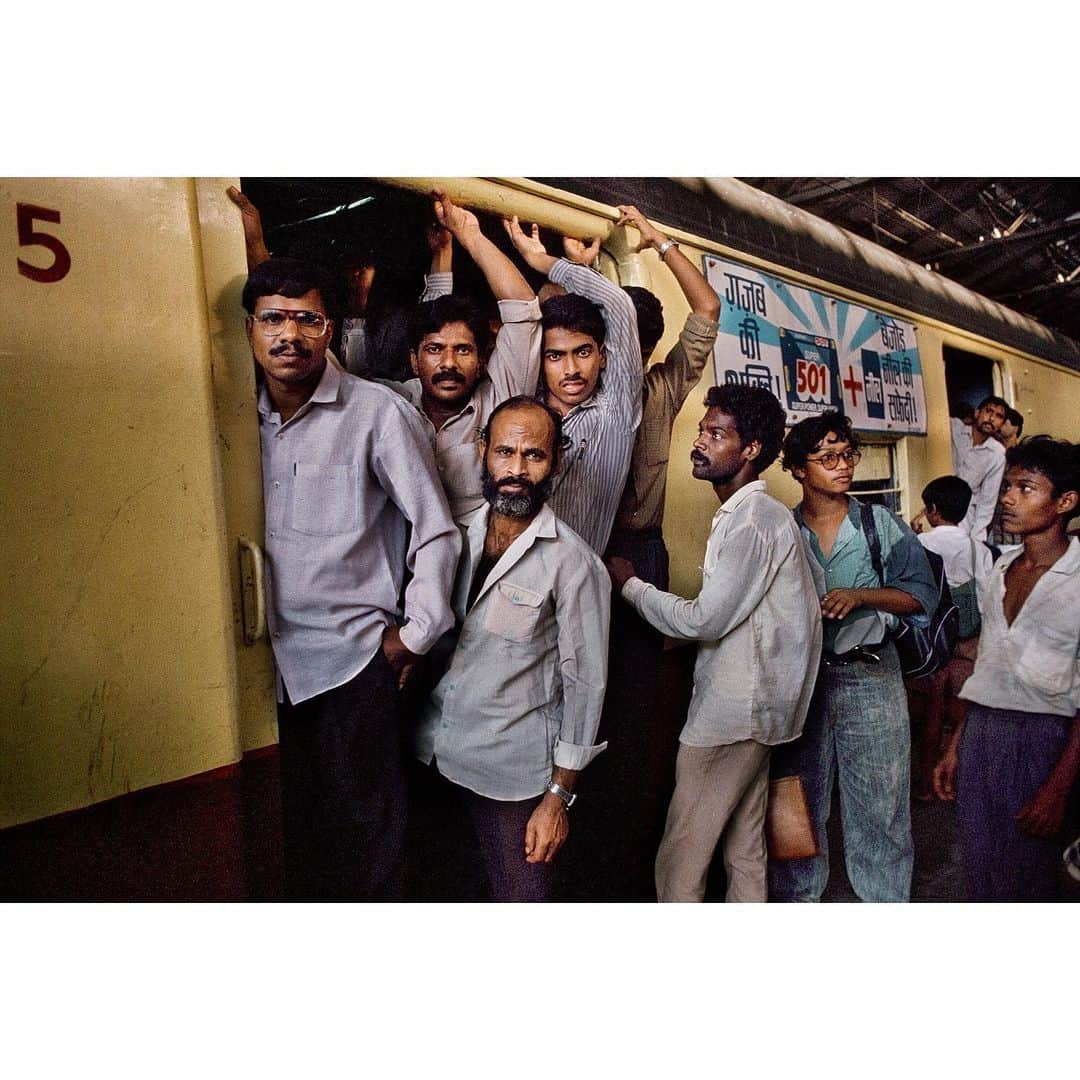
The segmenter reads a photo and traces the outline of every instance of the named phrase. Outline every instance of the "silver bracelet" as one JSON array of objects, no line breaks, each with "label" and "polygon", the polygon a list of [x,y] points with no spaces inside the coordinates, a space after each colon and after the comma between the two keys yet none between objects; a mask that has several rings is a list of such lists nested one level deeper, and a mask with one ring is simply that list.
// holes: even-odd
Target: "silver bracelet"
[{"label": "silver bracelet", "polygon": [[660,259],[663,260],[670,249],[678,246],[677,242],[671,239],[665,239],[657,249]]}]

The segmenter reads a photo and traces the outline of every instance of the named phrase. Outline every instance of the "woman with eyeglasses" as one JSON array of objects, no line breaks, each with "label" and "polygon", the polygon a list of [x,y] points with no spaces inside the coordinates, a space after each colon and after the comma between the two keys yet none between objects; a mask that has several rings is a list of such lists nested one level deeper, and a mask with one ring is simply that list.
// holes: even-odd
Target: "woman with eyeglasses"
[{"label": "woman with eyeglasses", "polygon": [[824,624],[822,661],[803,735],[787,751],[802,777],[819,844],[819,856],[770,864],[770,900],[819,901],[827,885],[829,870],[826,830],[834,778],[839,781],[845,857],[849,881],[863,901],[908,901],[914,859],[910,817],[910,734],[906,697],[896,650],[888,638],[899,616],[931,616],[937,602],[936,582],[921,545],[909,527],[884,506],[871,507],[881,551],[884,582],[875,570],[858,500],[848,494],[861,453],[849,418],[829,411],[794,425],[783,445],[783,467],[800,482],[804,496],[795,513],[817,587]]}]

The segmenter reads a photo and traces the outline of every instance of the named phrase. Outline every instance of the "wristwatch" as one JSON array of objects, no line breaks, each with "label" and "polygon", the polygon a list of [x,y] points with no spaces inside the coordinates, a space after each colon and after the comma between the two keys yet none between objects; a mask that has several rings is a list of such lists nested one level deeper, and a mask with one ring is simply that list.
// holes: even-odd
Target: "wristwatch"
[{"label": "wristwatch", "polygon": [[658,254],[661,260],[663,260],[668,250],[669,250],[673,247],[677,247],[678,245],[676,241],[671,239],[666,239],[657,247]]},{"label": "wristwatch", "polygon": [[577,795],[569,791],[553,780],[547,785],[547,791],[557,796],[564,804],[565,809],[569,810],[577,800]]}]

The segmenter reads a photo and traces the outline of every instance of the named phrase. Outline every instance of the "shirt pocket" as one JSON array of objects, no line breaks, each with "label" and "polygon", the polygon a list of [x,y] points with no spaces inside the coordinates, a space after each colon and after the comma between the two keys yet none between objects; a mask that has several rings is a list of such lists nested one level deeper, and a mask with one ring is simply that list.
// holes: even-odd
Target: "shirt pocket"
[{"label": "shirt pocket", "polygon": [[297,532],[308,535],[326,536],[346,533],[356,529],[358,513],[358,483],[359,473],[357,464],[313,464],[297,462],[294,467],[293,497],[290,518],[290,527]]},{"label": "shirt pocket", "polygon": [[513,642],[529,642],[536,634],[544,602],[543,595],[506,581],[498,581],[492,594],[484,617],[484,629]]},{"label": "shirt pocket", "polygon": [[1077,669],[1075,634],[1070,634],[1047,619],[1036,628],[1025,628],[1025,636],[1019,640],[1010,639],[1008,653],[1014,671],[1021,680],[1029,685],[1052,695],[1067,694],[1073,684]]}]

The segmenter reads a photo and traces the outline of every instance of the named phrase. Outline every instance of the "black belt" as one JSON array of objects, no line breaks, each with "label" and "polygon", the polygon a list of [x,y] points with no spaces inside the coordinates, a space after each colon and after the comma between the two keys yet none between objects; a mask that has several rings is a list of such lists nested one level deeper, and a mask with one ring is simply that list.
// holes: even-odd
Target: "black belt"
[{"label": "black belt", "polygon": [[841,654],[832,653],[827,650],[822,650],[821,663],[826,666],[847,666],[854,663],[880,664],[881,660],[880,653],[885,643],[881,642],[874,645],[867,646],[861,645]]}]

